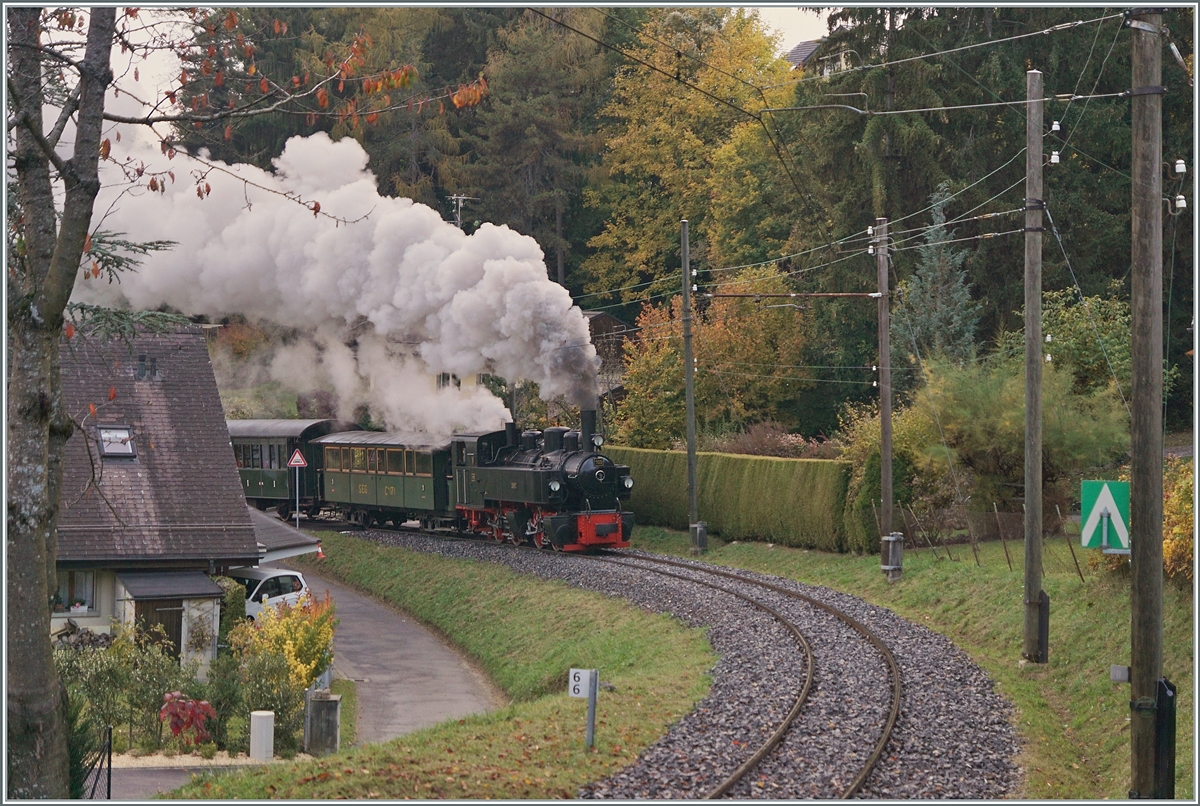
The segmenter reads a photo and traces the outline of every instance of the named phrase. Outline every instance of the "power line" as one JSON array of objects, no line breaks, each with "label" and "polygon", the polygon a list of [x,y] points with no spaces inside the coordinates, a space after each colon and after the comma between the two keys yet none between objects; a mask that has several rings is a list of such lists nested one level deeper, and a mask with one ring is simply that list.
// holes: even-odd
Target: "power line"
[{"label": "power line", "polygon": [[[841,70],[839,74],[856,72],[883,67],[888,67],[913,61],[928,59],[988,46],[1001,44],[1027,38],[1039,36],[1075,28],[1084,25],[1102,22],[1106,20],[1124,16],[1124,14],[1114,14],[1088,20],[1079,20],[1068,23],[1064,23],[1039,31],[962,46],[941,51],[872,64],[862,65]],[[801,83],[825,78],[827,76],[814,76],[807,78],[801,79],[796,83]]]}]

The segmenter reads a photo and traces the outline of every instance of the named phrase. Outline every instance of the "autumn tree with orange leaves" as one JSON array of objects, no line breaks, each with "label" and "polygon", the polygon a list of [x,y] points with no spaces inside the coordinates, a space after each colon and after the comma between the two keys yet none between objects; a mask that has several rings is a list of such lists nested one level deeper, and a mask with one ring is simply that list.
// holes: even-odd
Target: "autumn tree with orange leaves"
[{"label": "autumn tree with orange leaves", "polygon": [[[232,10],[58,9],[6,8],[9,155],[7,297],[8,370],[7,561],[7,734],[9,798],[65,798],[69,795],[65,691],[52,663],[49,635],[64,444],[75,428],[61,401],[59,340],[83,335],[64,316],[76,277],[81,273],[118,272],[132,263],[118,256],[120,237],[93,231],[93,204],[100,189],[99,161],[119,165],[129,186],[155,192],[176,179],[173,158],[197,159],[202,167],[194,172],[197,194],[210,193],[205,172],[222,168],[191,155],[176,133],[181,126],[231,139],[239,128],[270,114],[290,114],[311,126],[322,120],[369,126],[383,115],[408,114],[410,106],[446,110],[478,104],[487,87],[480,81],[417,96],[404,92],[416,71],[409,65],[369,71],[370,34],[364,31],[329,49],[327,58],[304,74],[265,70],[255,57],[266,38],[288,35],[283,25],[259,24],[250,29]],[[149,128],[160,140],[164,165],[150,166],[121,159],[119,142],[105,130],[116,122]],[[173,54],[181,60],[178,80],[158,98],[137,96],[140,70],[155,54]],[[142,109],[134,115],[106,111],[107,97],[133,96]],[[336,211],[321,210],[320,199],[293,198],[316,214],[337,218]],[[76,319],[84,333],[98,312],[85,308]]]}]

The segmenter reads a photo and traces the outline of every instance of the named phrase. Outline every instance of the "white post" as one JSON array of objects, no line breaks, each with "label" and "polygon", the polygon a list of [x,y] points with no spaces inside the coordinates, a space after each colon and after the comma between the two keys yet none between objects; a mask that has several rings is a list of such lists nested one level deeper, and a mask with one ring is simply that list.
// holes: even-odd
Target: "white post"
[{"label": "white post", "polygon": [[270,763],[273,757],[274,711],[252,711],[251,715],[250,732],[250,759]]},{"label": "white post", "polygon": [[296,529],[300,530],[300,498],[299,475],[299,467],[295,467],[296,505],[295,513],[296,521]]}]

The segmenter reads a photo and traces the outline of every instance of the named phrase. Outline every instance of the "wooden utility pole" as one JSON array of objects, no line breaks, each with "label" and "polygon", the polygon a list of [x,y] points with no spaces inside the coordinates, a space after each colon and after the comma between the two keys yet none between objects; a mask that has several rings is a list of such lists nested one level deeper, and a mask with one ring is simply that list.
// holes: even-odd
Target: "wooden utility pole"
[{"label": "wooden utility pole", "polygon": [[1023,658],[1042,664],[1048,659],[1047,647],[1041,645],[1042,575],[1042,413],[1041,394],[1043,354],[1041,313],[1042,289],[1043,132],[1043,74],[1031,69],[1027,74],[1027,150],[1025,216],[1025,265],[1024,288],[1025,365],[1024,522],[1025,558],[1023,601],[1024,605]]},{"label": "wooden utility pole", "polygon": [[[1163,370],[1162,333],[1162,219],[1161,140],[1162,130],[1161,9],[1139,9],[1129,13],[1132,42],[1132,275],[1131,293],[1132,333],[1132,389],[1130,535],[1131,565],[1131,798],[1173,798],[1173,780],[1167,795],[1165,775],[1155,776],[1156,762],[1166,762],[1155,736],[1161,691],[1163,631],[1162,618],[1162,410]],[[1170,777],[1173,778],[1174,746],[1170,747]]]},{"label": "wooden utility pole", "polygon": [[879,399],[881,423],[881,445],[880,468],[881,502],[880,514],[881,538],[881,561],[889,582],[899,581],[902,572],[893,561],[892,547],[889,540],[884,539],[891,535],[893,528],[892,421],[892,395],[890,365],[889,281],[888,274],[888,218],[876,218],[874,229],[878,287]]},{"label": "wooden utility pole", "polygon": [[683,278],[682,316],[683,324],[686,415],[687,463],[689,506],[689,526],[692,537],[692,545],[693,553],[698,553],[701,548],[697,539],[696,525],[698,521],[698,498],[696,480],[696,440],[694,386],[694,363],[692,343],[691,280],[688,228],[688,220],[681,220],[681,245]]}]

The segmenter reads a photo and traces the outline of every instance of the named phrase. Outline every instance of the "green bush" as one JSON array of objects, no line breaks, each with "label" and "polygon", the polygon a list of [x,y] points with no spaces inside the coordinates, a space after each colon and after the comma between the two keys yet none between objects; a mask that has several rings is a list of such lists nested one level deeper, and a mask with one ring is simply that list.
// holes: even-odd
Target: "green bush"
[{"label": "green bush", "polygon": [[[707,522],[709,530],[727,540],[756,540],[831,551],[845,551],[843,516],[850,465],[839,461],[792,459],[697,452],[697,485],[701,519]],[[687,453],[607,446],[605,452],[616,462],[629,465],[636,484],[629,505],[639,523],[687,529],[688,524]]]},{"label": "green bush", "polygon": [[69,765],[69,796],[73,799],[83,799],[87,773],[97,760],[103,744],[102,727],[88,707],[86,698],[77,687],[66,687],[63,693],[67,700],[68,751]]},{"label": "green bush", "polygon": [[287,658],[281,654],[265,652],[243,658],[240,668],[242,687],[242,712],[248,723],[250,711],[262,710],[274,712],[274,735],[276,752],[282,755],[296,750],[303,738],[304,698],[304,688],[294,682]]},{"label": "green bush", "polygon": [[247,618],[245,607],[247,593],[243,585],[226,576],[217,576],[212,578],[224,592],[221,604],[218,637],[218,647],[225,647],[228,643],[228,632]]},{"label": "green bush", "polygon": [[221,654],[210,666],[203,699],[207,700],[217,712],[217,717],[207,724],[213,741],[218,749],[228,750],[230,722],[242,711],[241,679],[239,675],[239,662],[232,654]]}]

